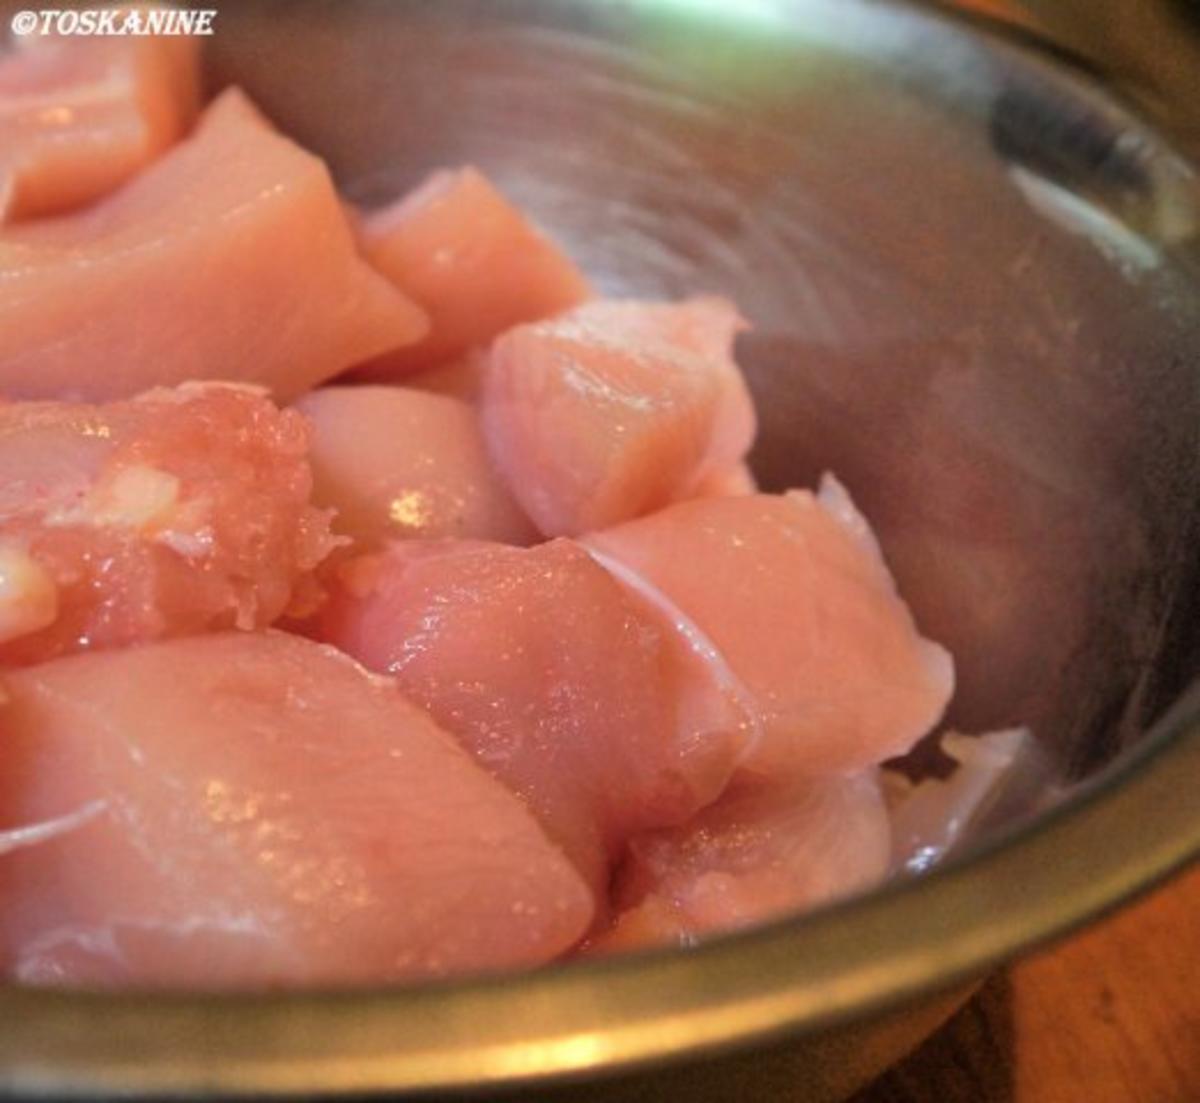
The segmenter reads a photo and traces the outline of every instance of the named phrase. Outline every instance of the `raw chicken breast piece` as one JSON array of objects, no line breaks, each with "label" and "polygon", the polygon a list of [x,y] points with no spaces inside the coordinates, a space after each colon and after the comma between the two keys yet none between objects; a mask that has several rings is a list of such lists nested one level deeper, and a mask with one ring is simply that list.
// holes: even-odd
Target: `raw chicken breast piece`
[{"label": "raw chicken breast piece", "polygon": [[[0,806],[5,826],[59,821],[48,839],[0,855],[0,963],[9,975],[30,983],[199,987],[371,983],[534,965],[560,955],[590,924],[594,902],[576,872],[514,797],[484,772],[389,680],[373,676],[333,650],[284,633],[227,633],[68,658],[5,675],[9,699],[0,709]],[[59,817],[74,812],[78,822],[64,829]]]},{"label": "raw chicken breast piece", "polygon": [[39,34],[22,39],[18,48],[0,58],[0,181],[8,178],[12,186],[8,218],[54,215],[91,202],[120,186],[185,134],[199,112],[199,38],[184,36],[43,36]]},{"label": "raw chicken breast piece", "polygon": [[228,90],[209,107],[195,132],[118,192],[86,212],[5,229],[0,240],[0,390],[12,397],[103,399],[128,396],[150,386],[207,378],[259,382],[283,397],[294,396],[361,359],[419,338],[427,325],[424,314],[361,260],[324,164],[274,131],[238,90]]},{"label": "raw chicken breast piece", "polygon": [[753,401],[734,355],[734,345],[737,335],[749,329],[749,324],[732,302],[717,295],[698,295],[678,302],[601,300],[590,305],[588,315],[591,325],[629,342],[665,345],[704,359],[716,373],[721,389],[721,401],[717,409],[706,474],[737,466],[743,459],[753,442],[757,427],[757,417]]},{"label": "raw chicken breast piece", "polygon": [[435,172],[419,187],[390,206],[365,217],[360,225],[364,252],[376,268],[429,313],[432,326],[422,341],[389,355],[363,369],[364,375],[385,379],[452,360],[474,346],[484,345],[513,325],[547,317],[578,304],[590,294],[586,281],[575,265],[474,167]]},{"label": "raw chicken breast piece", "polygon": [[688,497],[723,497],[752,495],[758,493],[758,485],[753,473],[748,464],[742,463],[735,467],[707,475],[694,487]]},{"label": "raw chicken breast piece", "polygon": [[707,476],[739,465],[753,441],[755,420],[748,392],[731,355],[733,337],[743,323],[731,303],[707,296],[676,304],[597,301],[548,321],[517,327],[495,341],[486,370],[482,412],[489,443],[517,498],[545,535],[575,535],[643,515],[691,493]]},{"label": "raw chicken breast piece", "polygon": [[312,459],[315,504],[336,510],[334,529],[364,547],[377,547],[390,538],[471,538],[518,544],[534,543],[538,534],[513,499],[488,457],[475,409],[459,399],[405,388],[367,385],[322,387],[301,398],[297,406],[313,427]]},{"label": "raw chicken breast piece", "polygon": [[737,697],[712,681],[691,648],[576,545],[560,539],[528,550],[488,544],[394,544],[386,553],[347,564],[320,618],[320,635],[374,669],[394,675],[404,692],[423,706],[490,771],[521,795],[599,893],[605,889],[610,866],[631,833],[682,821],[720,794],[749,736],[750,721]]},{"label": "raw chicken breast piece", "polygon": [[947,651],[921,637],[895,587],[868,527],[838,484],[827,476],[820,499],[807,492],[696,499],[588,537],[584,543],[632,572],[702,633],[759,706],[763,738],[748,752],[747,767],[770,776],[860,769],[905,752],[936,723],[953,691],[953,665]]},{"label": "raw chicken breast piece", "polygon": [[0,406],[0,665],[37,662],[74,650],[120,646],[149,639],[226,627],[251,628],[268,624],[292,606],[301,612],[314,595],[310,573],[332,547],[327,514],[310,505],[311,475],[307,460],[308,428],[300,414],[276,409],[257,389],[216,384],[195,384],[151,391],[133,400],[105,405],[20,402]]},{"label": "raw chicken breast piece", "polygon": [[457,358],[434,367],[414,372],[405,376],[402,383],[407,387],[457,398],[476,405],[482,396],[487,357],[485,350],[474,349]]},{"label": "raw chicken breast piece", "polygon": [[687,945],[700,937],[741,928],[821,905],[876,885],[888,874],[891,833],[876,770],[861,773],[776,782],[741,774],[719,800],[682,827],[638,836],[630,844],[630,854],[616,878],[615,899],[619,914],[611,928],[589,945],[590,952],[607,952],[661,944]]}]

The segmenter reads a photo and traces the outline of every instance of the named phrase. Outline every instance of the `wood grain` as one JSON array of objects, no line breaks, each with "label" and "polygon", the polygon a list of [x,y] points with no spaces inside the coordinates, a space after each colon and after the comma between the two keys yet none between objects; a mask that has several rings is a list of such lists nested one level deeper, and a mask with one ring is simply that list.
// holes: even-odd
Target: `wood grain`
[{"label": "wood grain", "polygon": [[990,981],[973,1001],[920,1050],[856,1097],[857,1103],[1200,1103],[1200,871],[1198,867],[1145,901],[1052,950],[1034,956]]}]

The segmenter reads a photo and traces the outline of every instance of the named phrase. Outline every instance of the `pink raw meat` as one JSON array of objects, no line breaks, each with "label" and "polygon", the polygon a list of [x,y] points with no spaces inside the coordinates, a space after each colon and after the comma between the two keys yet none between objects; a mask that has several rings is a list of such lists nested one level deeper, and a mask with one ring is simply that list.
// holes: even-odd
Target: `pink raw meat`
[{"label": "pink raw meat", "polygon": [[518,500],[546,535],[574,535],[646,514],[692,492],[708,475],[737,466],[753,441],[755,421],[752,403],[731,353],[734,336],[743,323],[731,303],[706,296],[677,304],[597,301],[549,321],[517,327],[495,341],[487,367],[482,412],[489,443]]},{"label": "pink raw meat", "polygon": [[415,190],[392,205],[363,219],[361,230],[364,250],[371,262],[402,291],[427,310],[432,323],[428,335],[417,344],[390,354],[363,371],[379,379],[438,365],[486,342],[513,325],[546,317],[576,305],[588,296],[588,287],[581,273],[556,245],[538,231],[477,169],[437,171]]},{"label": "pink raw meat", "polygon": [[398,387],[376,386],[333,386],[312,391],[296,405],[313,426],[312,461],[315,504],[336,510],[334,529],[364,547],[376,547],[389,538],[477,538],[517,544],[534,543],[538,534],[518,506],[490,462],[474,408],[459,399]]},{"label": "pink raw meat", "polygon": [[746,765],[767,775],[858,769],[905,752],[937,722],[953,690],[953,667],[947,651],[920,636],[893,583],[868,527],[840,485],[827,477],[820,499],[807,492],[697,499],[589,537],[586,544],[629,571],[703,635],[756,702],[763,722],[763,737],[751,751]]},{"label": "pink raw meat", "polygon": [[749,735],[751,722],[737,696],[708,678],[703,662],[635,596],[629,595],[579,547],[561,539],[529,550],[484,544],[394,544],[385,554],[348,564],[320,619],[320,635],[376,670],[389,673],[486,767],[523,797],[595,888],[605,888],[609,866],[630,833],[681,822],[721,792]]},{"label": "pink raw meat", "polygon": [[240,92],[230,89],[209,107],[195,132],[121,190],[88,211],[6,229],[0,239],[0,391],[19,398],[122,398],[153,385],[214,378],[261,382],[283,397],[295,395],[359,360],[420,338],[428,324],[423,313],[361,260],[324,164],[272,130]]},{"label": "pink raw meat", "polygon": [[707,475],[694,487],[689,497],[719,497],[752,495],[758,493],[758,486],[752,470],[747,464],[743,463],[735,467]]},{"label": "pink raw meat", "polygon": [[98,406],[51,403],[0,404],[0,664],[37,662],[73,650],[114,647],[148,639],[224,627],[250,628],[270,623],[291,604],[301,606],[312,597],[309,573],[332,547],[327,515],[309,505],[308,427],[297,413],[279,411],[256,389],[212,384],[155,390],[133,400]]},{"label": "pink raw meat", "polygon": [[604,952],[658,944],[687,944],[702,936],[744,927],[822,904],[876,885],[887,875],[891,855],[889,821],[875,770],[850,775],[795,779],[783,784],[741,775],[720,799],[683,827],[641,835],[631,842],[629,855],[617,878],[615,898],[620,913],[612,928],[594,942],[590,950]]},{"label": "pink raw meat", "polygon": [[7,177],[13,188],[7,216],[19,218],[59,213],[93,201],[118,187],[184,135],[199,111],[199,38],[184,36],[38,36],[22,39],[21,46],[0,60],[0,182]]},{"label": "pink raw meat", "polygon": [[602,300],[590,305],[589,320],[592,325],[631,343],[663,344],[706,360],[716,373],[721,389],[721,401],[717,408],[706,472],[716,472],[734,467],[743,460],[755,436],[757,420],[754,404],[734,355],[734,343],[738,334],[750,327],[733,302],[716,295],[699,295],[677,302],[631,302],[616,300]]},{"label": "pink raw meat", "polygon": [[482,395],[487,356],[484,350],[473,349],[455,359],[431,368],[414,372],[405,376],[403,381],[405,386],[429,392],[458,398],[477,405]]},{"label": "pink raw meat", "polygon": [[9,975],[33,983],[213,987],[390,981],[538,964],[566,951],[590,925],[594,902],[578,875],[517,800],[475,765],[424,712],[406,701],[390,681],[373,676],[331,649],[289,635],[228,633],[64,659],[6,675],[8,702],[0,707],[0,805],[5,825],[35,824],[75,813],[74,828],[0,856],[0,963]]}]

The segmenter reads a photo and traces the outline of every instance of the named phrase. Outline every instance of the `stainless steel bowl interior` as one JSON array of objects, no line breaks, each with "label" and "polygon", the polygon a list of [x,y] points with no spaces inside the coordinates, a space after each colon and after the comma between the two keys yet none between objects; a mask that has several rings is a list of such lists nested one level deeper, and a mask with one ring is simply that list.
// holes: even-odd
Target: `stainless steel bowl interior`
[{"label": "stainless steel bowl interior", "polygon": [[763,413],[756,469],[768,487],[810,483],[826,467],[839,473],[878,528],[888,557],[925,630],[956,652],[961,682],[952,722],[972,731],[1018,722],[1032,724],[1048,750],[1048,766],[1022,816],[931,877],[696,950],[403,991],[231,997],[149,996],[0,991],[0,1084],[21,1090],[409,1090],[525,1082],[719,1050],[852,1019],[951,983],[1117,904],[1200,852],[1200,700],[1185,700],[1161,720],[1196,670],[1196,481],[1200,468],[1200,196],[1191,162],[1109,93],[1056,58],[904,6],[857,0],[412,0],[299,0],[222,6],[211,56],[212,83],[242,82],[282,128],[327,157],[350,196],[365,204],[389,199],[436,165],[476,162],[538,215],[610,292],[651,296],[714,290],[736,298],[756,326],[739,349]]}]

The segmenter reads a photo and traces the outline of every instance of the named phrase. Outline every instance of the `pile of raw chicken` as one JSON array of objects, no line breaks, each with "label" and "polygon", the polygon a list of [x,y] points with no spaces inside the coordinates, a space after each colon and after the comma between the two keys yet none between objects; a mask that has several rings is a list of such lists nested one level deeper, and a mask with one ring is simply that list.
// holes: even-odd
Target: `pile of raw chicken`
[{"label": "pile of raw chicken", "polygon": [[[377,983],[537,965],[577,954],[690,941],[867,889],[900,865],[940,853],[986,784],[900,785],[889,806],[878,768],[935,728],[953,690],[951,657],[919,634],[864,519],[832,476],[815,492],[758,493],[746,462],[756,414],[732,352],[743,318],[719,297],[662,303],[597,299],[574,264],[473,168],[439,172],[385,210],[357,211],[341,200],[322,161],[286,138],[235,88],[201,107],[195,39],[33,39],[0,58],[0,941],[0,973],[29,984],[206,986]],[[1005,745],[960,739],[958,757],[1004,759]]]}]

